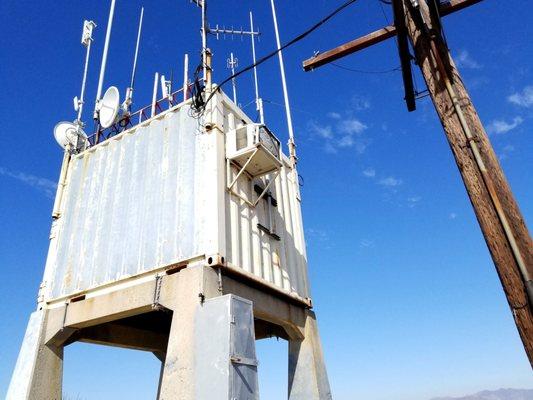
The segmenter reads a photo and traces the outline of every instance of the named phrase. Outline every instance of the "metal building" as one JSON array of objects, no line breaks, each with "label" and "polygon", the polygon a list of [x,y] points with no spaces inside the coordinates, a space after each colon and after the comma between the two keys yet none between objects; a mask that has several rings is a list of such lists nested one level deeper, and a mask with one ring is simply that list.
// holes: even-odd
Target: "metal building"
[{"label": "metal building", "polygon": [[36,310],[31,317],[9,389],[8,399],[61,399],[62,349],[71,342],[82,341],[152,351],[163,362],[158,399],[259,399],[254,340],[275,336],[289,340],[289,400],[327,399],[331,397],[309,292],[305,246],[296,169],[282,150],[278,139],[263,125],[254,123],[221,91],[217,90],[200,119],[191,116],[191,98],[80,152],[65,156],[56,202],[55,215],[50,237],[50,247]]}]

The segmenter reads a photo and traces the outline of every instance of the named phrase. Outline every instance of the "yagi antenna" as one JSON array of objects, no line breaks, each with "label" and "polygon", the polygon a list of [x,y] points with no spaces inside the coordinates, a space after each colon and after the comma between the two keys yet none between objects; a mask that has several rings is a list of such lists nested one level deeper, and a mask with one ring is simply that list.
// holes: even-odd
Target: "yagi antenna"
[{"label": "yagi antenna", "polygon": [[129,113],[132,102],[132,97],[134,88],[136,71],[141,35],[143,20],[144,11],[144,7],[141,7],[137,36],[133,65],[131,78],[130,85],[126,91],[125,99],[122,105],[122,110],[123,108],[124,113]]},{"label": "yagi antenna", "polygon": [[75,123],[81,127],[84,125],[81,119],[83,111],[84,99],[86,84],[88,69],[91,46],[93,40],[92,35],[93,30],[96,26],[95,22],[85,20],[84,22],[82,35],[81,42],[86,48],[86,53],[84,69],[81,89],[80,98],[76,96],[74,99],[74,108],[77,113],[77,118]]},{"label": "yagi antenna", "polygon": [[111,0],[110,12],[109,13],[106,35],[103,52],[102,62],[100,72],[97,92],[95,106],[94,114],[93,118],[97,120],[100,107],[101,97],[103,85],[106,66],[108,52],[112,26],[115,6],[115,0]]}]

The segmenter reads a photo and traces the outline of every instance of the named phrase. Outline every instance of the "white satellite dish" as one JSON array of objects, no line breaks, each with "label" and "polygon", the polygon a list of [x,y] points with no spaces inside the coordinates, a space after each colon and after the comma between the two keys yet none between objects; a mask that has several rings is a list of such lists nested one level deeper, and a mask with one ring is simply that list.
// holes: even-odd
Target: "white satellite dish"
[{"label": "white satellite dish", "polygon": [[118,113],[120,105],[120,97],[118,89],[114,86],[110,86],[106,91],[100,103],[99,112],[99,119],[101,127],[105,129],[109,127],[115,123]]},{"label": "white satellite dish", "polygon": [[64,121],[57,123],[54,129],[54,136],[57,142],[62,148],[66,148],[70,145],[72,149],[79,150],[85,150],[87,143],[87,136],[80,126],[74,123]]}]

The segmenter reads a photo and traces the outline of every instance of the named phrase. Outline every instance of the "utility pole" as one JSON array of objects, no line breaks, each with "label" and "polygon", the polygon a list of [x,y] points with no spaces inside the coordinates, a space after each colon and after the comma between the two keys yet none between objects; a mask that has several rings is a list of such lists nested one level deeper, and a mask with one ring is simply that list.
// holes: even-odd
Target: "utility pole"
[{"label": "utility pole", "polygon": [[[324,64],[398,34],[398,43],[402,44],[400,34],[407,35],[446,135],[504,290],[527,355],[533,367],[533,244],[524,220],[496,156],[444,40],[440,23],[440,15],[459,10],[481,0],[454,0],[445,7],[434,0],[393,0],[395,16],[394,30],[387,27],[358,39],[304,62],[304,68],[308,70]],[[404,72],[404,82],[406,86],[406,98],[409,107],[409,86]],[[409,56],[403,52],[399,58]]]},{"label": "utility pole", "polygon": [[450,145],[481,228],[490,251],[530,362],[533,366],[533,352],[532,279],[533,275],[532,242],[523,218],[481,122],[444,41],[439,26],[439,21],[431,17],[430,9],[425,2],[421,1],[418,7],[414,7],[410,0],[402,0],[405,8],[405,22],[417,62],[420,67]]}]

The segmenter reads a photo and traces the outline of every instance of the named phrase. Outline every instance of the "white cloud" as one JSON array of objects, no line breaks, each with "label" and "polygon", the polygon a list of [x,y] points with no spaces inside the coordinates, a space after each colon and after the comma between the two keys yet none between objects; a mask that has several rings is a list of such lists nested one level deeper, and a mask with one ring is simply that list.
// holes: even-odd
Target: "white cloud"
[{"label": "white cloud", "polygon": [[533,107],[533,86],[527,86],[521,91],[523,92],[517,92],[511,95],[507,98],[508,101],[514,104],[524,107]]},{"label": "white cloud", "polygon": [[310,132],[315,136],[323,140],[324,144],[323,148],[325,152],[332,154],[336,153],[343,148],[354,148],[358,154],[364,153],[371,140],[363,136],[364,131],[368,129],[367,125],[355,118],[347,118],[343,119],[343,116],[337,113],[328,113],[329,117],[336,120],[333,124],[321,124],[311,120],[308,124]]},{"label": "white cloud", "polygon": [[324,151],[329,154],[335,154],[338,152],[336,148],[334,146],[330,141],[327,141],[324,146]]},{"label": "white cloud", "polygon": [[449,218],[452,219],[452,220],[457,218],[457,214],[454,212],[453,212],[449,214]]},{"label": "white cloud", "polygon": [[399,186],[403,184],[403,181],[400,179],[390,176],[379,180],[378,183],[380,185],[387,187],[395,187]]},{"label": "white cloud", "polygon": [[367,239],[363,239],[359,242],[359,246],[362,248],[371,248],[375,246],[374,241]]},{"label": "white cloud", "polygon": [[337,120],[341,118],[341,114],[340,114],[337,112],[329,112],[327,115],[329,118]]},{"label": "white cloud", "polygon": [[359,134],[366,130],[369,127],[363,123],[359,120],[355,118],[349,118],[351,119],[346,119],[340,122],[339,121],[338,127],[341,132],[352,135],[355,134]]},{"label": "white cloud", "polygon": [[504,134],[514,129],[520,125],[524,121],[520,116],[516,116],[510,123],[504,120],[493,120],[487,127],[487,132],[490,134]]},{"label": "white cloud", "polygon": [[375,169],[371,168],[368,168],[362,171],[363,176],[370,178],[374,178],[376,176],[376,172]]},{"label": "white cloud", "polygon": [[338,140],[337,145],[340,147],[352,147],[355,143],[353,136],[349,135],[345,135],[347,136],[344,136]]},{"label": "white cloud", "polygon": [[356,152],[359,154],[363,154],[366,150],[369,145],[370,145],[371,141],[370,139],[362,138],[358,139],[357,139],[355,143]]},{"label": "white cloud", "polygon": [[467,50],[461,50],[457,56],[455,57],[455,61],[456,65],[458,68],[479,69],[481,68],[481,66],[477,61],[473,59]]},{"label": "white cloud", "polygon": [[504,160],[508,159],[512,152],[514,152],[515,148],[513,145],[508,144],[506,145],[505,145],[499,153],[499,156],[500,160]]},{"label": "white cloud", "polygon": [[11,171],[6,168],[0,167],[0,175],[6,176],[17,180],[32,187],[37,189],[42,192],[48,197],[52,199],[54,195],[57,188],[57,183],[48,179],[25,173],[21,172]]},{"label": "white cloud", "polygon": [[318,241],[328,241],[329,239],[329,235],[326,231],[321,229],[310,228],[308,229],[307,230],[307,234],[309,237],[314,239]]},{"label": "white cloud", "polygon": [[333,138],[332,126],[328,125],[322,126],[313,121],[309,121],[309,127],[312,132],[313,133],[318,136],[325,139],[329,139]]},{"label": "white cloud", "polygon": [[413,196],[407,198],[408,207],[413,208],[422,200],[421,196]]},{"label": "white cloud", "polygon": [[371,106],[370,102],[367,98],[357,95],[353,95],[351,101],[351,108],[353,108],[358,111],[366,110],[370,108]]}]

